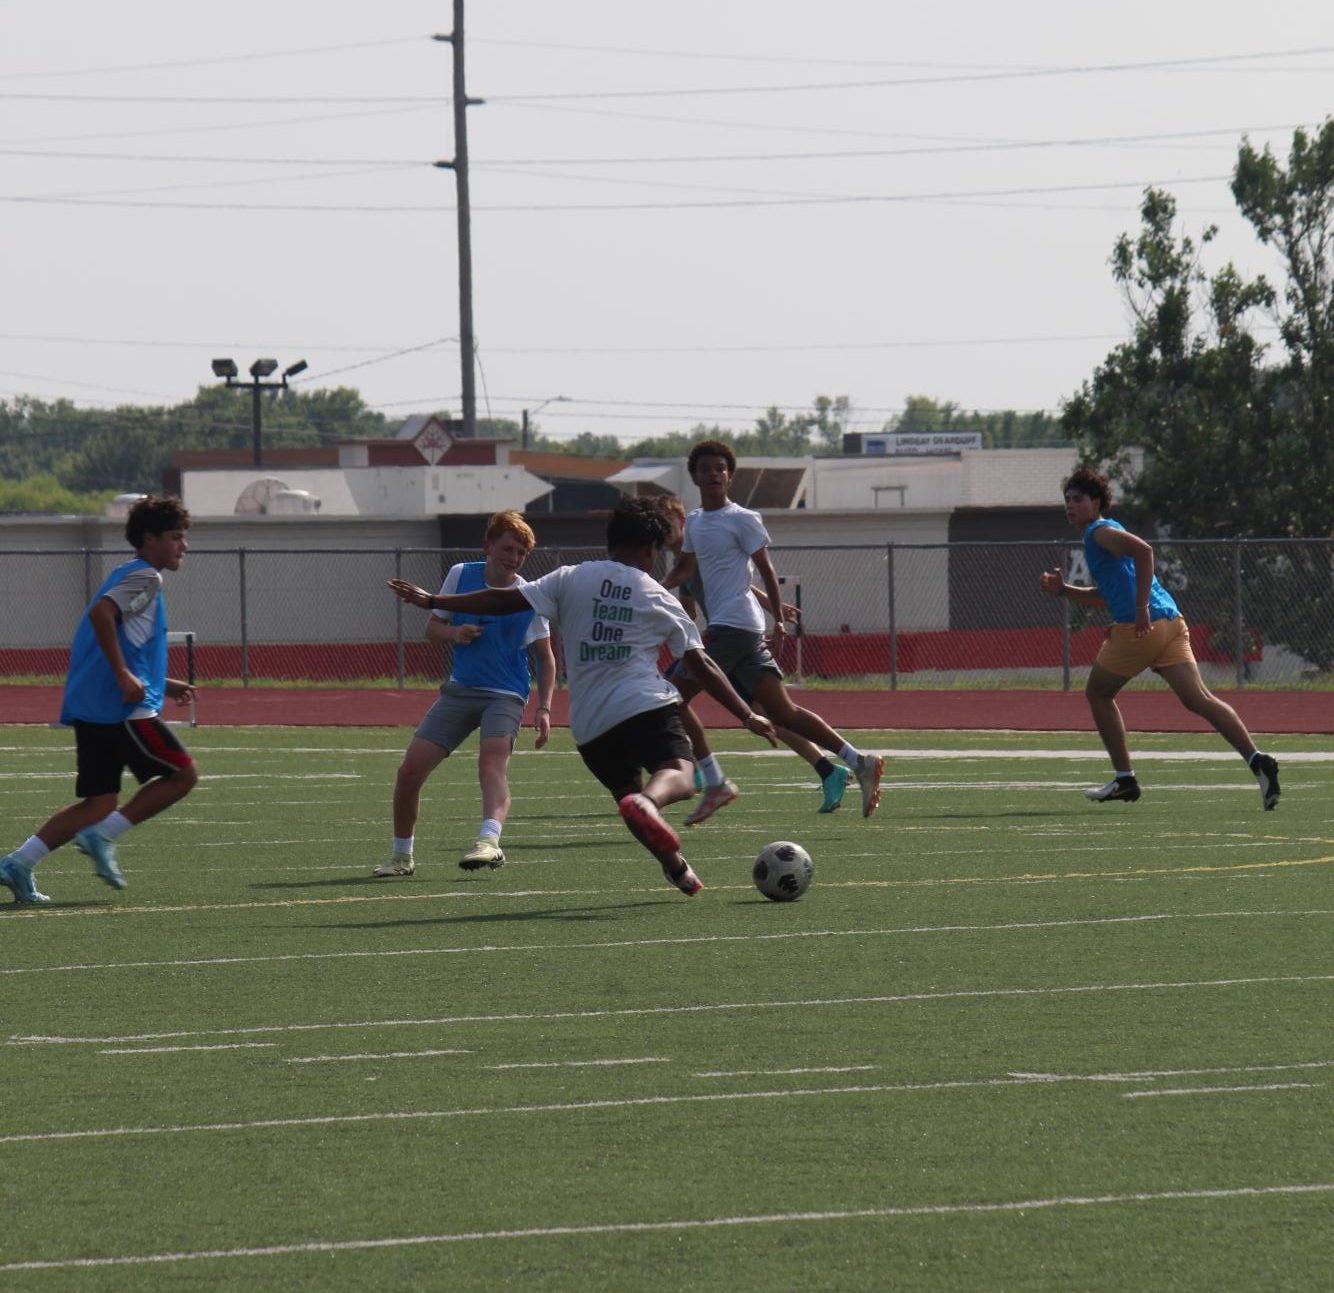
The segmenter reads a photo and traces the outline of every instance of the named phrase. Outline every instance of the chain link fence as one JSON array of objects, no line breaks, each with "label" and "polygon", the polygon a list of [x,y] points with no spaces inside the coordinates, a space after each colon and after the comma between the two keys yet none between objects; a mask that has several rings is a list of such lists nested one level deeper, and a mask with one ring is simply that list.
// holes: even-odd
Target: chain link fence
[{"label": "chain link fence", "polygon": [[[1059,567],[1071,583],[1091,583],[1078,543],[1005,543],[784,547],[772,550],[786,600],[801,606],[801,632],[783,645],[781,663],[793,681],[810,686],[909,688],[1081,688],[1102,639],[1107,615],[1040,592],[1039,572]],[[425,642],[423,613],[398,602],[384,585],[393,576],[436,590],[452,563],[481,559],[478,549],[239,549],[191,551],[180,572],[166,576],[170,627],[195,632],[198,681],[214,685],[355,685],[405,687],[434,685],[449,666],[449,651]],[[1326,687],[1334,684],[1334,540],[1162,541],[1155,545],[1157,574],[1181,604],[1204,677],[1213,686]],[[0,628],[0,685],[62,681],[74,624],[106,574],[127,557],[123,550],[0,551],[0,593],[9,612]],[[522,572],[533,579],[554,568],[605,555],[592,548],[535,548]],[[184,673],[183,659],[174,647],[170,670]],[[1135,685],[1161,685],[1150,674]]]}]

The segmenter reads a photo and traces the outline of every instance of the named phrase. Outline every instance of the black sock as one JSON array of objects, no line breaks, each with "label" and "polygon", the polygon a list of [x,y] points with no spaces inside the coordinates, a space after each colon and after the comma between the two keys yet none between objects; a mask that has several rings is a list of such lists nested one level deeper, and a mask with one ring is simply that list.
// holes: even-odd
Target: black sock
[{"label": "black sock", "polygon": [[834,764],[826,757],[822,756],[818,762],[813,767],[822,781],[828,778],[834,770]]}]

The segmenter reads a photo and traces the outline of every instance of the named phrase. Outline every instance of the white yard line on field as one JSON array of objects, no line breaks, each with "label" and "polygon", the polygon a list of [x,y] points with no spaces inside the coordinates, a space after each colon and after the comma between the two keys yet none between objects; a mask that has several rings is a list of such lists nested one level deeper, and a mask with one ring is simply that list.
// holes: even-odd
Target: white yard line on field
[{"label": "white yard line on field", "polygon": [[1177,1202],[1218,1201],[1318,1195],[1334,1191],[1334,1182],[1315,1182],[1060,1196],[1014,1200],[919,1204],[777,1213],[538,1226],[519,1229],[454,1232],[410,1236],[316,1241],[279,1245],[22,1261],[0,1264],[0,1273],[38,1270],[77,1269],[164,1264],[192,1261],[218,1261],[403,1248],[454,1243],[498,1243],[519,1240],[624,1235],[629,1234],[874,1220],[966,1216],[984,1214],[1028,1213],[1050,1209],[1139,1206]]},{"label": "white yard line on field", "polygon": [[18,967],[0,969],[0,976],[80,972],[105,972],[117,969],[195,968],[263,963],[429,956],[450,956],[478,954],[587,951],[708,944],[766,942],[809,939],[900,936],[963,933],[997,933],[1107,925],[1127,925],[1171,921],[1320,917],[1334,915],[1334,909],[1307,909],[1303,910],[1245,910],[1176,913],[1166,912],[1035,921],[787,931],[759,934],[686,935],[666,938],[559,943],[485,944],[472,947],[450,946],[401,949],[346,950],[312,953],[298,953]]},{"label": "white yard line on field", "polygon": [[1156,1096],[1182,1096],[1232,1094],[1237,1093],[1281,1091],[1300,1089],[1313,1089],[1316,1084],[1308,1083],[1287,1083],[1283,1084],[1250,1085],[1217,1087],[1181,1088],[1166,1090],[1152,1090],[1122,1093],[1122,1098],[1129,1099]]},{"label": "white yard line on field", "polygon": [[277,1042],[243,1042],[223,1044],[206,1045],[104,1049],[96,1053],[103,1055],[128,1055],[161,1054],[189,1052],[209,1052],[253,1048],[272,1048],[278,1046]]},{"label": "white yard line on field", "polygon": [[997,1000],[1144,991],[1178,991],[1334,982],[1334,974],[1237,977],[1195,981],[1163,981],[981,989],[760,1001],[741,1001],[579,1010],[338,1021],[169,1031],[111,1036],[11,1035],[4,1045],[105,1045],[196,1037],[248,1036],[351,1029],[392,1028],[566,1020],[570,1021],[755,1010],[788,1010],[968,1000]]},{"label": "white yard line on field", "polygon": [[286,1062],[297,1064],[345,1062],[396,1060],[473,1054],[473,1050],[453,1048],[451,1049],[434,1049],[380,1053],[364,1053],[344,1055],[330,1055],[295,1057],[288,1058]]}]

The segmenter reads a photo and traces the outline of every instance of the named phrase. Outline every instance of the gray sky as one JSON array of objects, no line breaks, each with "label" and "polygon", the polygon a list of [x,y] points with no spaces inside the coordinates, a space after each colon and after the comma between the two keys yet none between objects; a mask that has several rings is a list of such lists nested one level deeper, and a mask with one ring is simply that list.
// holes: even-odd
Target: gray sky
[{"label": "gray sky", "polygon": [[[858,428],[876,429],[913,393],[982,408],[1056,409],[1126,331],[1126,313],[1106,265],[1116,235],[1135,228],[1142,187],[1155,182],[1176,194],[1185,230],[1221,225],[1207,263],[1275,270],[1235,214],[1226,183],[1242,134],[1286,157],[1293,126],[1317,127],[1332,107],[1334,15],[1307,0],[1079,4],[1026,0],[898,5],[859,0],[679,0],[670,7],[605,0],[471,0],[467,15],[468,93],[488,102],[469,111],[479,414],[514,417],[559,394],[534,420],[547,434],[613,433],[629,439],[704,422],[742,429],[770,404],[799,411],[819,394],[851,396]],[[459,404],[454,177],[429,163],[452,157],[449,45],[428,39],[451,28],[450,3],[235,0],[222,8],[163,0],[0,0],[0,228],[3,232],[0,399],[20,393],[96,406],[180,400],[208,381],[214,355],[308,360],[310,386],[350,384],[389,416]]]}]

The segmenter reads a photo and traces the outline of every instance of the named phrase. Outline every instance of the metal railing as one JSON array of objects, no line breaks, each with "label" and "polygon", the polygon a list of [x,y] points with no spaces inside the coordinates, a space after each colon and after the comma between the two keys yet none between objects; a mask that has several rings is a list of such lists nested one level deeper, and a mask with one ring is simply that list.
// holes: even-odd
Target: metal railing
[{"label": "metal railing", "polygon": [[[1078,543],[972,543],[775,547],[774,564],[801,602],[800,674],[807,685],[973,688],[1080,687],[1101,641],[1106,615],[1040,592],[1038,574],[1057,565],[1073,583],[1090,583]],[[191,550],[180,572],[165,577],[171,627],[195,632],[197,673],[202,684],[423,686],[436,682],[449,664],[448,653],[424,641],[422,613],[400,604],[384,586],[394,576],[436,589],[453,563],[481,558],[476,549],[241,548]],[[1157,573],[1182,606],[1202,670],[1212,686],[1322,686],[1334,679],[1334,540],[1159,541],[1155,546]],[[0,550],[0,594],[8,611],[0,628],[0,684],[61,679],[74,625],[104,576],[128,556],[122,549]],[[592,548],[535,548],[522,570],[526,578],[604,554]],[[791,672],[798,668],[798,642],[786,643],[782,663]]]}]

